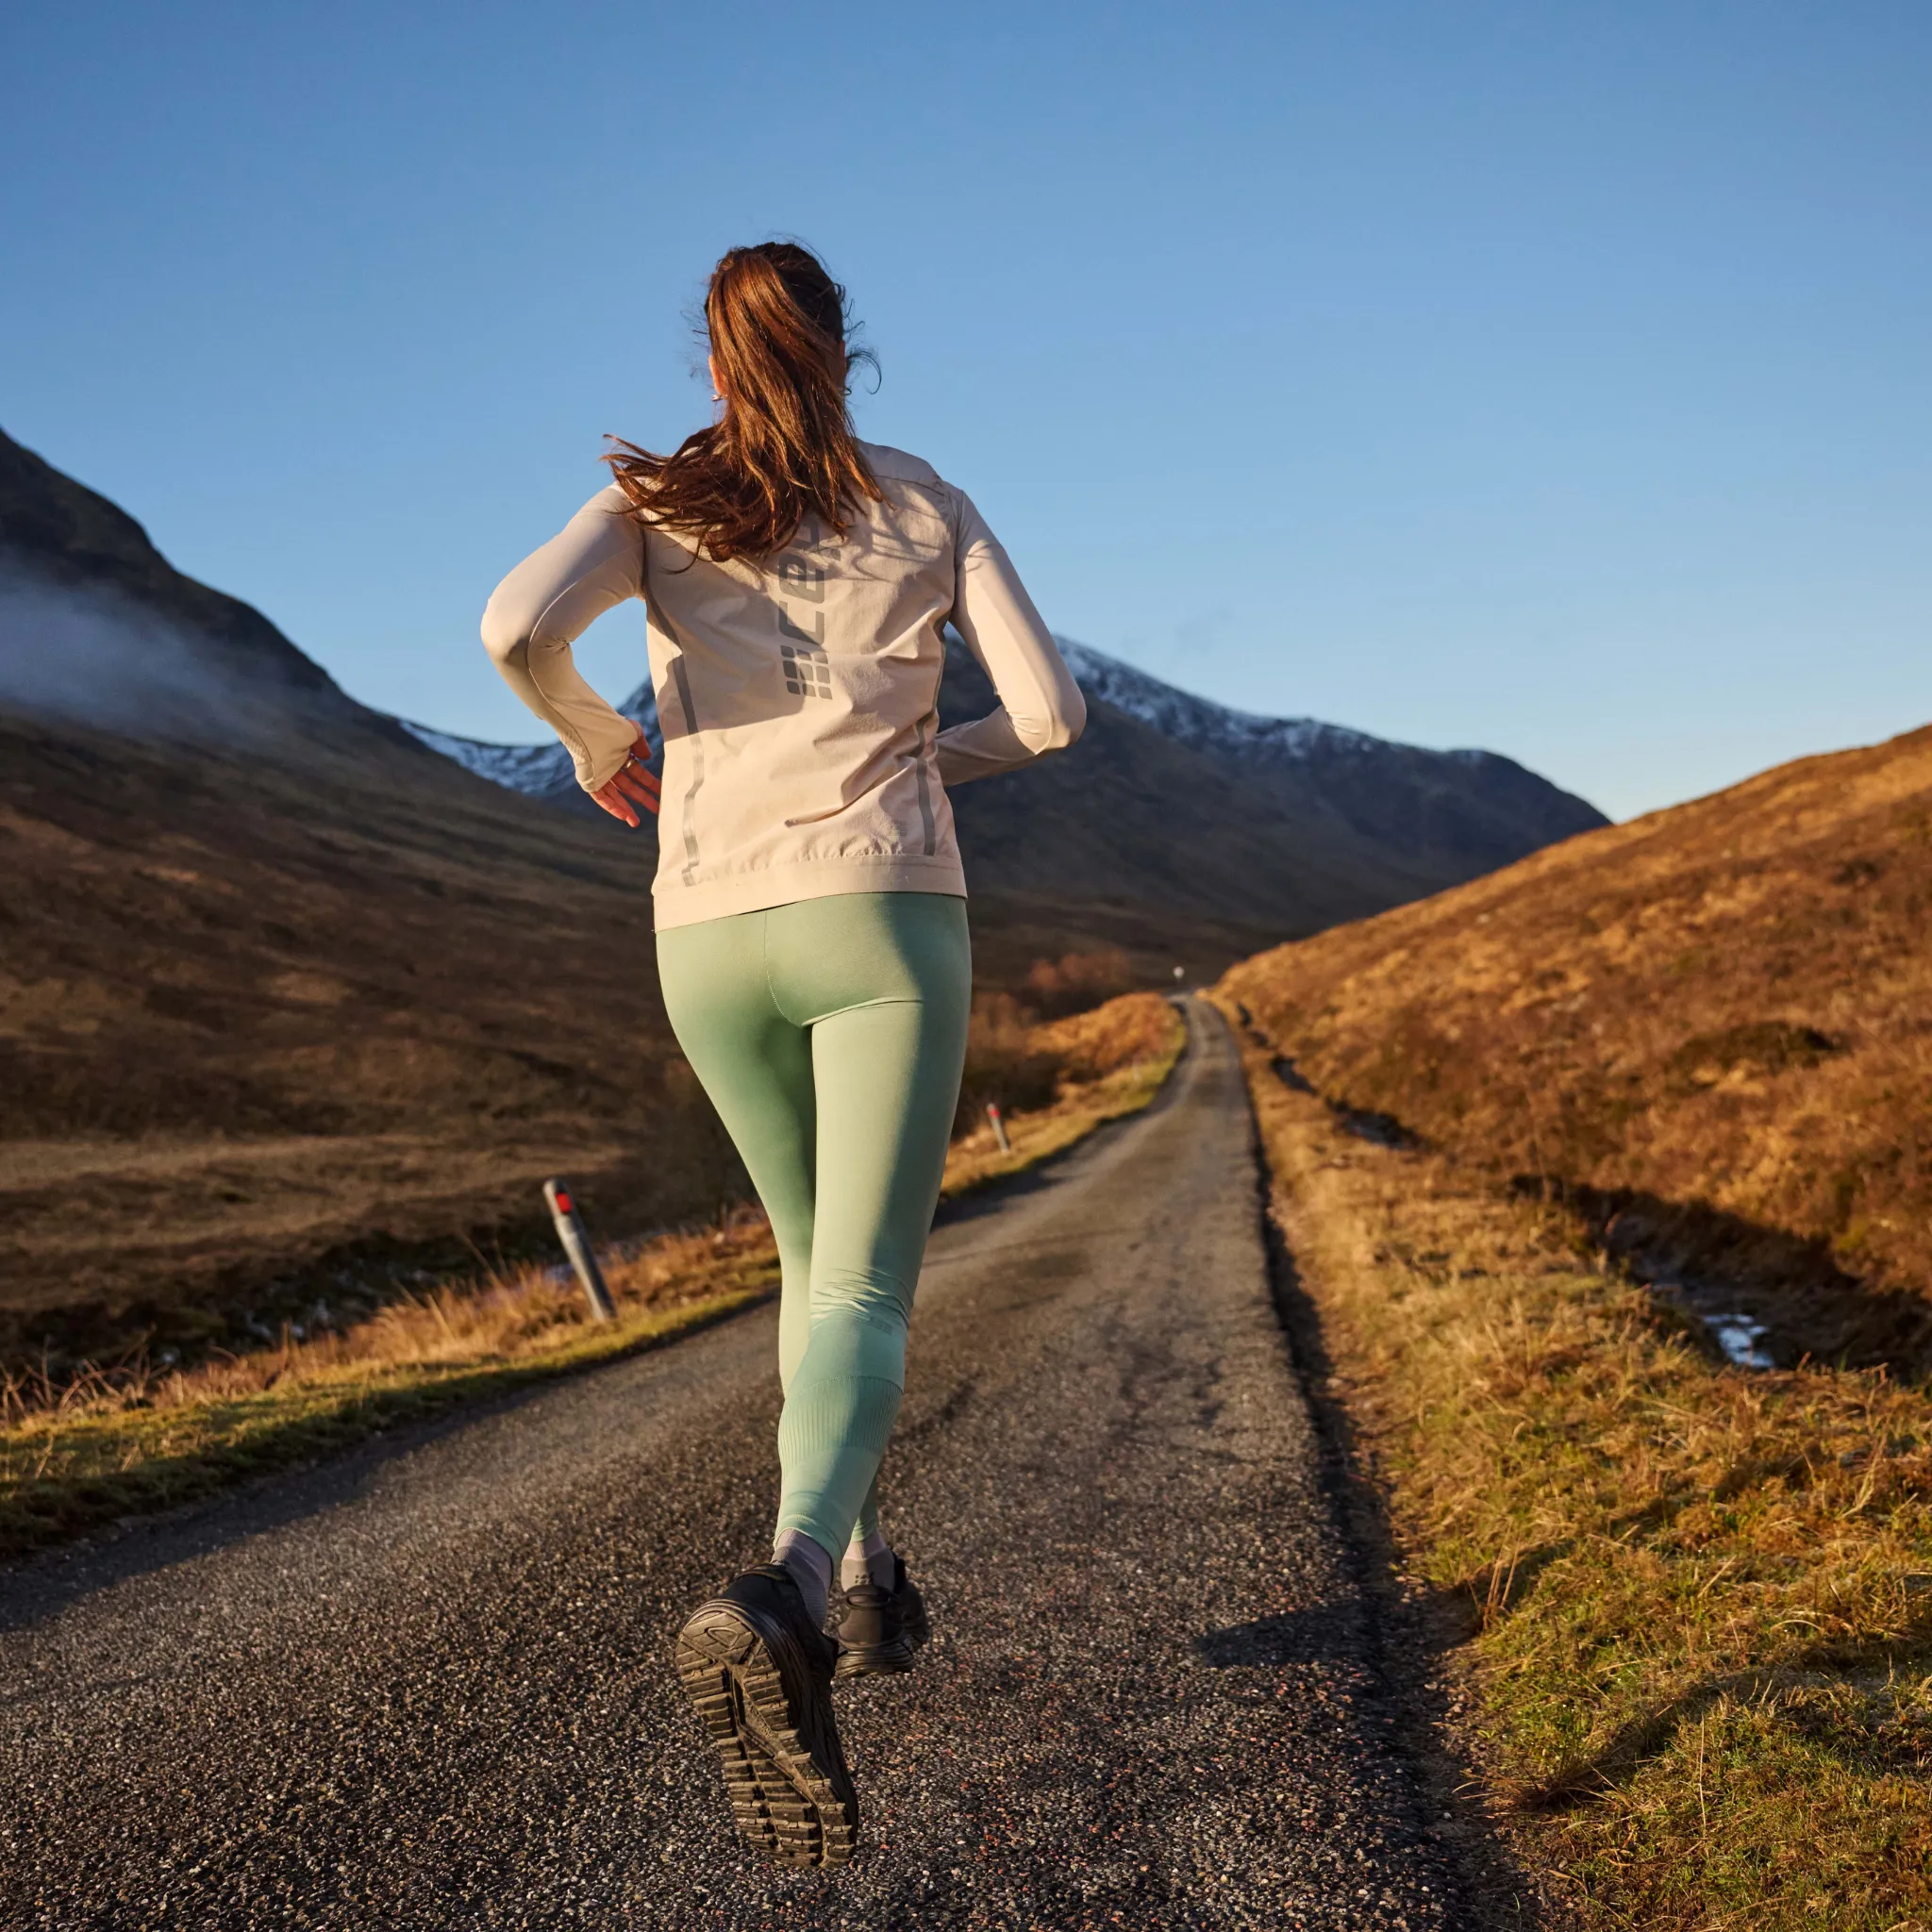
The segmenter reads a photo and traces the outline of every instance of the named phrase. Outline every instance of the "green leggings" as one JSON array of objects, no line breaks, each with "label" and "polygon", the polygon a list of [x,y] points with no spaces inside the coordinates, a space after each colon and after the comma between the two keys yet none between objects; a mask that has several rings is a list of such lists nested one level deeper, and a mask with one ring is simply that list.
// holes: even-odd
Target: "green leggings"
[{"label": "green leggings", "polygon": [[772,1222],[783,1271],[778,1358],[785,1399],[778,1436],[782,1486],[777,1529],[806,1533],[836,1560],[853,1534],[876,1528],[875,1474],[902,1398],[909,1311],[938,1195],[959,1089],[970,1004],[971,949],[963,899],[925,892],[868,892],[812,899],[659,932],[657,950],[668,1014],[679,1042],[728,1130]]}]

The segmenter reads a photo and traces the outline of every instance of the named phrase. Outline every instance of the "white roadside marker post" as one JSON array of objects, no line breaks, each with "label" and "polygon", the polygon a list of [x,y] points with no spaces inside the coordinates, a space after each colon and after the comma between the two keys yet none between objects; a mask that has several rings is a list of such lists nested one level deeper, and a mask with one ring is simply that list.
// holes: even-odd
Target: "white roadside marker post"
[{"label": "white roadside marker post", "polygon": [[558,1177],[546,1180],[542,1190],[559,1241],[583,1290],[593,1319],[602,1323],[614,1319],[616,1311],[589,1240],[588,1233],[566,1183]]},{"label": "white roadside marker post", "polygon": [[986,1104],[985,1111],[1001,1152],[1010,1154],[1011,1148],[1000,1110],[996,1103],[990,1102]]}]

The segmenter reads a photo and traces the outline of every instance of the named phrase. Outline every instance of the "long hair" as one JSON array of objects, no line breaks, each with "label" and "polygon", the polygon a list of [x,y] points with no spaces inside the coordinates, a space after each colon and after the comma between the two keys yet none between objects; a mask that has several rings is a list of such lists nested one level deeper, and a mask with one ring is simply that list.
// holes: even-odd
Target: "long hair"
[{"label": "long hair", "polygon": [[846,385],[851,361],[871,359],[869,351],[849,349],[846,292],[807,248],[783,242],[733,249],[718,261],[705,301],[706,329],[724,407],[718,422],[690,437],[670,456],[658,456],[614,437],[605,459],[640,519],[692,540],[699,551],[721,562],[739,558],[761,559],[785,547],[807,513],[816,514],[842,539],[858,503],[882,495],[851,425]]}]

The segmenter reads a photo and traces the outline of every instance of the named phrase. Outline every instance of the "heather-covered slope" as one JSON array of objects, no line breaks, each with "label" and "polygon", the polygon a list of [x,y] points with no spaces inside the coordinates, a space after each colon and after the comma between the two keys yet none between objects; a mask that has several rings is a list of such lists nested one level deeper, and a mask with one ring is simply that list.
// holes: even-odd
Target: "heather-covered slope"
[{"label": "heather-covered slope", "polygon": [[161,1344],[210,1332],[244,1341],[247,1308],[302,1316],[317,1296],[336,1309],[380,1280],[383,1262],[463,1261],[462,1239],[536,1229],[544,1174],[573,1173],[608,1224],[630,1227],[708,1211],[739,1183],[664,1024],[657,991],[644,855],[426,757],[397,751],[391,763],[314,755],[297,771],[207,750],[194,755],[0,715],[0,1355],[47,1335],[94,1353],[150,1321]]},{"label": "heather-covered slope", "polygon": [[1504,1174],[1543,1177],[1597,1216],[1617,1247],[1665,1255],[1750,1284],[1776,1330],[1820,1351],[1923,1358],[1932,1301],[1932,727],[1881,745],[1788,764],[1711,797],[1573,841],[1441,896],[1265,954],[1231,971],[1224,986],[1324,1093],[1353,1108],[1393,1115],[1412,1131]]}]

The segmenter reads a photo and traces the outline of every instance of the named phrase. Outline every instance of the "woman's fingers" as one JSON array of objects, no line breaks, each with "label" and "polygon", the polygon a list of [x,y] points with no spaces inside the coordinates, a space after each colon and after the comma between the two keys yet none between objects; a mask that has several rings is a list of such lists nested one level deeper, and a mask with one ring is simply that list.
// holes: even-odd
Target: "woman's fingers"
[{"label": "woman's fingers", "polygon": [[652,751],[641,725],[634,742],[631,761],[620,769],[605,785],[590,794],[602,808],[633,828],[641,824],[632,806],[639,805],[655,814],[660,809],[661,783],[645,763]]},{"label": "woman's fingers", "polygon": [[640,821],[614,780],[590,794],[601,808],[631,827],[639,826]]},{"label": "woman's fingers", "polygon": [[659,781],[655,774],[634,766],[621,772],[613,782],[625,794],[654,813],[659,809],[661,788]]}]

